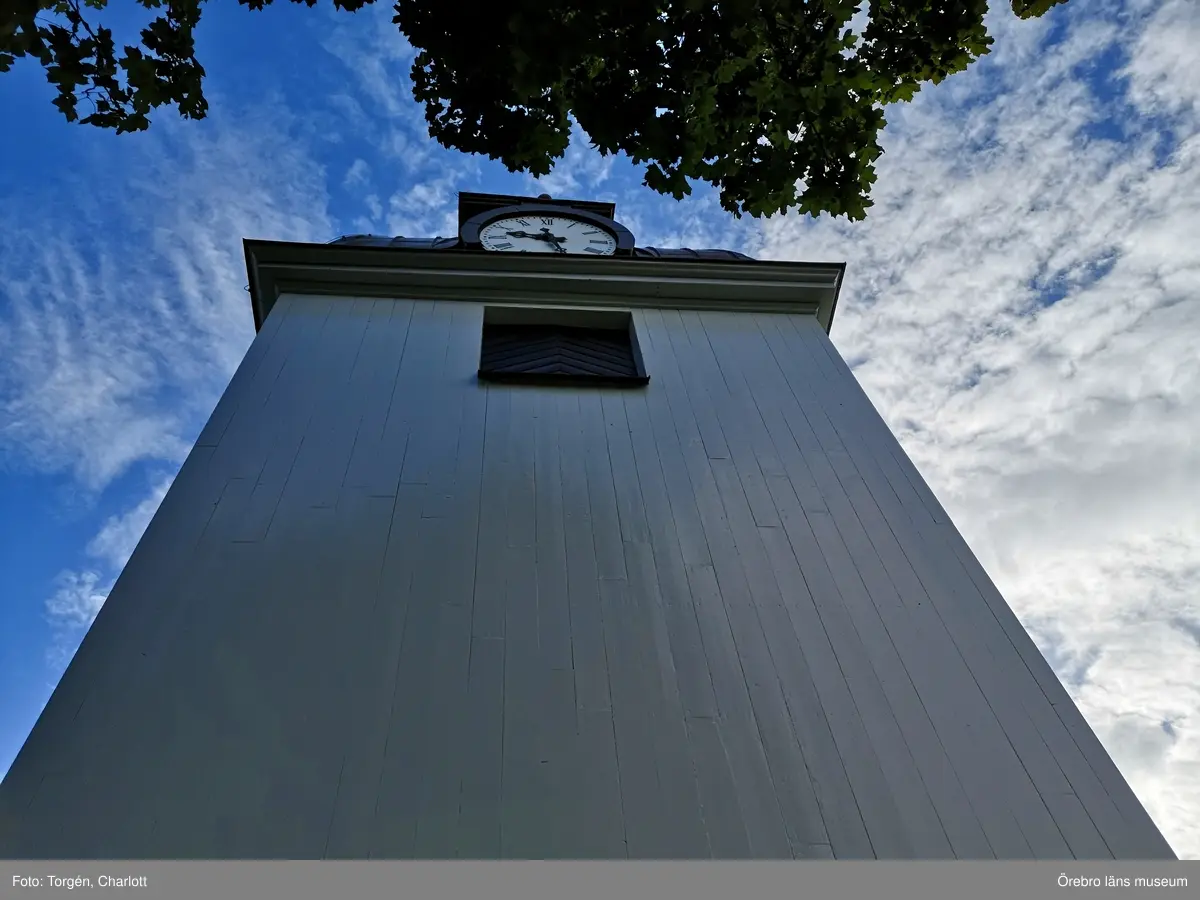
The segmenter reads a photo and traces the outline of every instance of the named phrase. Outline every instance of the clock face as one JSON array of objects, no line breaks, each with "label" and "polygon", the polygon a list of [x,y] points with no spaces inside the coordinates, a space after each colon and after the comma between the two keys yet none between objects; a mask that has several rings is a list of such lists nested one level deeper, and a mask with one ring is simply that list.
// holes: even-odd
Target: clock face
[{"label": "clock face", "polygon": [[526,214],[497,218],[479,230],[480,245],[486,250],[502,252],[519,252],[609,256],[616,252],[617,238],[609,231],[591,222],[560,215]]}]

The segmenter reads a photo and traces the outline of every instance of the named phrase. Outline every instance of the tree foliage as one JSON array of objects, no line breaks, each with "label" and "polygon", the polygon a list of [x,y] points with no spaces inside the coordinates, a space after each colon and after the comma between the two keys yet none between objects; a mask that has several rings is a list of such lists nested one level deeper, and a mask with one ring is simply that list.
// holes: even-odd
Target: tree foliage
[{"label": "tree foliage", "polygon": [[[939,82],[987,53],[992,42],[983,22],[988,0],[870,0],[868,24],[857,35],[849,25],[866,0],[594,0],[590,3],[396,0],[394,23],[417,51],[411,75],[414,96],[424,107],[431,136],[448,148],[487,155],[513,170],[545,175],[568,148],[572,118],[602,153],[623,152],[646,169],[645,184],[680,199],[695,179],[713,184],[726,211],[758,217],[792,209],[862,218],[868,207],[886,106],[911,99],[924,83]],[[36,58],[59,93],[53,102],[69,120],[125,132],[145,130],[155,107],[174,105],[185,118],[202,119],[207,111],[194,35],[205,0],[136,0],[159,14],[141,32],[139,45],[117,49],[112,31],[92,22],[108,0],[0,0],[0,72],[9,70],[18,57]],[[1062,0],[1011,0],[1013,12],[1023,18],[1040,16]],[[332,0],[336,8],[354,12],[375,0]],[[254,11],[273,0],[237,0]],[[80,102],[91,108],[81,119]]]}]

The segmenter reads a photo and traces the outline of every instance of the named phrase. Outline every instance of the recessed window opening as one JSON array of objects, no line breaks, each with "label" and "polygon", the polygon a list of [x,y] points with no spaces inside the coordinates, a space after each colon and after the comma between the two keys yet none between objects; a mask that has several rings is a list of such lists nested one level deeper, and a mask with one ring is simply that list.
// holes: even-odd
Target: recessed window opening
[{"label": "recessed window opening", "polygon": [[635,387],[649,383],[637,341],[632,314],[628,311],[562,308],[504,307],[485,307],[479,376],[482,381],[561,385]]}]

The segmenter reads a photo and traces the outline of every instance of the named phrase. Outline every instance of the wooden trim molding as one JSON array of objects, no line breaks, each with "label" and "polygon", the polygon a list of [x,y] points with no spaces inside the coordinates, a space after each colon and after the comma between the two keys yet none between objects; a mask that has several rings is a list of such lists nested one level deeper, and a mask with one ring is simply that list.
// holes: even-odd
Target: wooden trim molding
[{"label": "wooden trim molding", "polygon": [[457,300],[476,303],[591,307],[650,308],[814,315],[827,332],[830,328],[846,264],[742,260],[687,260],[628,257],[595,258],[295,243],[246,240],[244,244],[255,328],[260,329],[276,300],[282,293],[387,297],[402,299]]}]

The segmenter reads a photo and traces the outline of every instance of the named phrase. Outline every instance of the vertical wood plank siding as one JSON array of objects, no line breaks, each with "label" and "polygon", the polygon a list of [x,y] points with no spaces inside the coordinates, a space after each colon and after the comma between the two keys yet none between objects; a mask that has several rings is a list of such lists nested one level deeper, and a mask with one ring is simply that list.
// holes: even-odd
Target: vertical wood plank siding
[{"label": "vertical wood plank siding", "polygon": [[657,310],[633,313],[650,385],[636,390],[487,385],[476,381],[483,308],[475,303],[285,296],[277,302],[0,790],[0,854],[11,857],[830,858],[1170,858],[1171,850],[813,317]]}]

